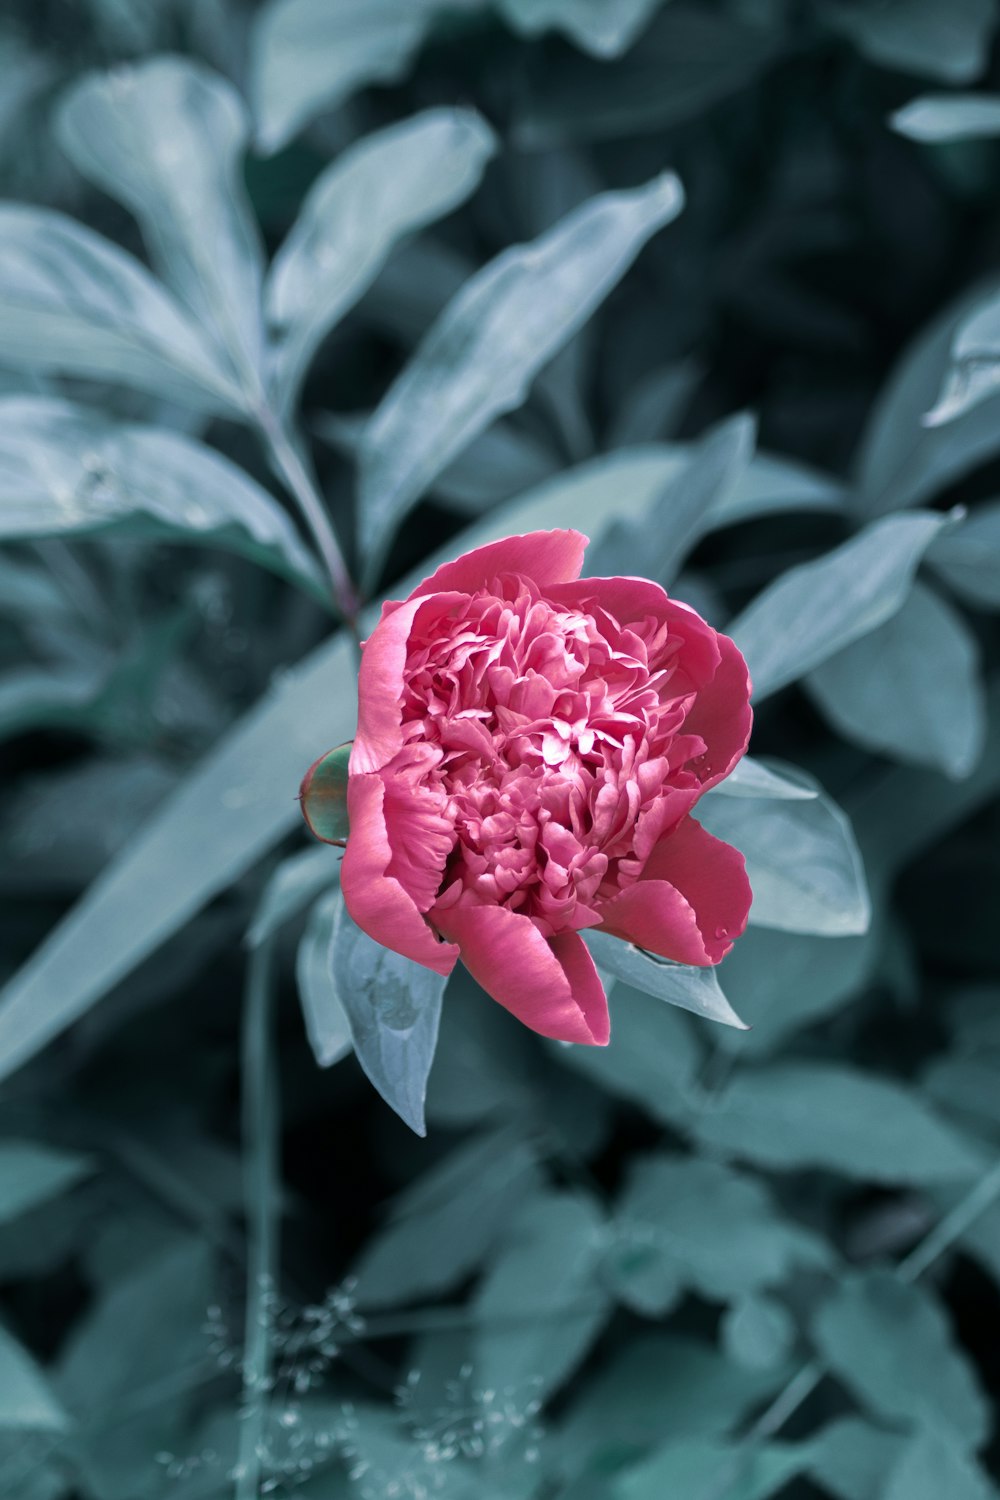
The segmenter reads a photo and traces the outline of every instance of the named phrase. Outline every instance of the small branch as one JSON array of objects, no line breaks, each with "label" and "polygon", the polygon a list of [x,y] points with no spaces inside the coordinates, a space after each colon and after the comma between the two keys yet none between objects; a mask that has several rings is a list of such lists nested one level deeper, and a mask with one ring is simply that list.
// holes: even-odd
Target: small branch
[{"label": "small branch", "polygon": [[357,616],[359,605],[357,593],[339,544],[322,501],[310,476],[279,420],[267,405],[259,405],[255,411],[256,420],[276,470],[295,499],[313,537],[329,577],[336,606],[352,635],[358,640]]},{"label": "small branch", "polygon": [[998,1162],[958,1204],[941,1219],[899,1264],[895,1273],[905,1282],[914,1282],[1000,1197],[1000,1162]]},{"label": "small branch", "polygon": [[245,1196],[248,1240],[246,1309],[243,1366],[243,1400],[236,1479],[236,1500],[258,1500],[271,1379],[271,1344],[273,1301],[278,1268],[280,1195],[278,1079],[274,1061],[273,1020],[274,975],[273,941],[268,939],[249,955],[243,1015],[241,1073]]}]

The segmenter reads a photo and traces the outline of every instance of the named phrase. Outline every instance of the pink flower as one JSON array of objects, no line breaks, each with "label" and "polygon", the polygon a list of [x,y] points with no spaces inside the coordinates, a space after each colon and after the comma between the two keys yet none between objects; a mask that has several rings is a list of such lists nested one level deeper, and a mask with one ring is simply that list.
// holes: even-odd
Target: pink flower
[{"label": "pink flower", "polygon": [[689,814],[701,794],[727,776],[747,746],[751,723],[747,667],[735,644],[647,579],[579,577],[587,538],[569,529],[506,538],[442,566],[404,602],[388,602],[363,652],[359,683],[359,727],[350,757],[348,784],[349,835],[342,870],[343,899],[356,923],[380,943],[446,975],[460,957],[482,988],[530,1027],[547,1037],[602,1046],[609,1038],[608,1002],[580,930],[597,928],[669,959],[700,966],[718,964],[745,927],[751,896],[741,854],[708,834]]}]

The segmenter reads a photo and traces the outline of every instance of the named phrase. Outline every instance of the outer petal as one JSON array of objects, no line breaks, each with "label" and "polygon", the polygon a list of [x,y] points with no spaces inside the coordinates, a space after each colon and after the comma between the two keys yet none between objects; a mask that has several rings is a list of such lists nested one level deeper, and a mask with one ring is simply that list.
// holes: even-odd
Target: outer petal
[{"label": "outer petal", "polygon": [[[417,613],[426,602],[425,598],[412,597],[402,605],[385,606],[379,623],[364,645],[358,681],[358,725],[350,760],[351,775],[379,770],[389,762],[402,746],[401,715],[404,670],[410,633]],[[442,605],[457,601],[462,595],[454,594],[441,601]]]},{"label": "outer petal", "polygon": [[578,578],[583,564],[583,554],[589,538],[578,532],[566,529],[536,532],[508,537],[473,550],[441,566],[409,596],[410,600],[442,591],[475,592],[501,574],[519,574],[531,580],[541,588]]},{"label": "outer petal", "polygon": [[568,584],[560,584],[547,590],[547,594],[553,601],[584,607],[590,602],[608,611],[621,625],[628,625],[651,615],[669,623],[672,635],[683,639],[681,664],[692,688],[708,683],[717,669],[720,659],[719,634],[689,606],[671,598],[659,584],[640,577],[622,576],[605,578],[586,577]]},{"label": "outer petal", "polygon": [[392,857],[383,811],[384,785],[379,774],[351,775],[348,786],[350,833],[341,869],[341,886],[348,911],[359,927],[384,946],[444,975],[450,974],[460,954],[457,945],[440,943],[399,881],[386,873]]},{"label": "outer petal", "polygon": [[601,908],[603,930],[666,958],[700,967],[719,963],[746,926],[752,895],[740,852],[709,834],[690,816],[677,829],[657,844],[639,880]]},{"label": "outer petal", "polygon": [[459,904],[431,916],[447,936],[459,944],[463,962],[485,991],[534,1031],[557,1040],[594,1045],[606,1045],[610,1030],[606,996],[586,946],[576,933],[565,933],[547,941],[527,917],[500,906]]},{"label": "outer petal", "polygon": [[706,791],[726,777],[746,750],[749,741],[753,718],[750,702],[751,685],[747,665],[739,649],[729,637],[719,634],[717,638],[722,655],[720,664],[711,682],[701,689],[685,720],[684,731],[702,736],[707,746],[704,756],[694,767]]}]

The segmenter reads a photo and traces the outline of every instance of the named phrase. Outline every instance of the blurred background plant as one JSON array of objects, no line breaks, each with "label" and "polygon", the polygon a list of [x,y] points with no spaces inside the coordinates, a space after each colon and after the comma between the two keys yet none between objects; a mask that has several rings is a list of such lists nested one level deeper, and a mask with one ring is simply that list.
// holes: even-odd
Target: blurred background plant
[{"label": "blurred background plant", "polygon": [[[1000,1324],[1000,855],[1000,500],[1000,74],[992,0],[446,0],[7,0],[0,23],[0,848],[0,1489],[14,1500],[207,1500],[215,1495],[520,1500],[980,1500],[996,1494]],[[653,575],[740,641],[756,679],[754,761],[702,806],[708,826],[746,851],[755,892],[753,925],[712,982],[609,943],[594,950],[614,989],[608,1050],[553,1046],[524,1031],[458,971],[446,988],[358,941],[338,905],[336,851],[305,843],[294,798],[303,769],[353,729],[355,579],[369,600],[400,593],[438,557],[514,531],[570,524],[591,535],[590,570]]]}]

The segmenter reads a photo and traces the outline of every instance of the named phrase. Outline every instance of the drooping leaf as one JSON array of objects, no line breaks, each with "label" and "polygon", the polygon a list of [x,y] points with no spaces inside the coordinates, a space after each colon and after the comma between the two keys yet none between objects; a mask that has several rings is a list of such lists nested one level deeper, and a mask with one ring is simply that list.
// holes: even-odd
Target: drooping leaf
[{"label": "drooping leaf", "polygon": [[0,1225],[65,1192],[92,1172],[94,1164],[87,1158],[32,1141],[7,1138],[0,1143]]},{"label": "drooping leaf", "polygon": [[744,24],[725,15],[674,0],[643,36],[641,45],[614,65],[581,58],[561,60],[560,67],[537,75],[515,120],[515,142],[532,150],[570,141],[593,141],[651,133],[694,117],[749,84],[777,56],[775,34],[767,28]]},{"label": "drooping leaf", "polygon": [[428,1078],[436,1045],[445,977],[381,946],[355,925],[338,893],[332,898],[333,920],[330,961],[334,989],[346,1015],[354,1048],[363,1070],[384,1099],[418,1135],[426,1134],[424,1111]]},{"label": "drooping leaf", "polygon": [[212,343],[248,403],[260,397],[263,350],[261,306],[262,248],[243,185],[241,161],[250,130],[241,98],[227,81],[189,58],[162,56],[80,79],[63,102],[58,121],[60,143],[82,173],[129,208],[139,220],[154,266]]},{"label": "drooping leaf", "polygon": [[1000,136],[1000,98],[994,95],[969,93],[965,94],[925,94],[915,98],[891,116],[890,123],[897,132],[914,140],[928,144]]},{"label": "drooping leaf", "polygon": [[599,968],[624,981],[634,989],[728,1026],[745,1029],[744,1024],[732,1009],[721,989],[714,969],[696,967],[663,960],[605,933],[587,931],[586,940]]},{"label": "drooping leaf", "polygon": [[522,35],[532,37],[553,29],[560,31],[591,55],[606,59],[619,57],[634,44],[664,0],[587,0],[582,4],[577,0],[498,0],[501,13],[511,26]]},{"label": "drooping leaf", "polygon": [[840,1064],[788,1061],[741,1071],[691,1123],[700,1143],[771,1169],[826,1168],[863,1181],[895,1183],[932,1183],[972,1177],[981,1165],[976,1146],[934,1114],[913,1090],[898,1082]]},{"label": "drooping leaf", "polygon": [[697,818],[711,833],[743,852],[753,895],[750,917],[752,923],[785,931],[837,937],[866,932],[872,912],[864,870],[850,823],[841,809],[817,787],[815,799],[799,800],[721,796],[712,791],[698,803]]},{"label": "drooping leaf", "polygon": [[769,586],[730,624],[729,631],[747,658],[757,702],[807,673],[890,618],[904,604],[923,554],[948,522],[945,517],[927,512],[888,517],[872,524],[850,540],[816,560],[790,569]]},{"label": "drooping leaf", "polygon": [[323,754],[307,771],[301,784],[300,798],[303,814],[311,832],[322,841],[335,844],[345,844],[349,831],[347,806],[348,764],[352,746],[349,742]]},{"label": "drooping leaf", "polygon": [[53,210],[13,204],[0,205],[0,317],[4,330],[2,362],[17,369],[52,371],[132,385],[164,398],[227,415],[242,412],[243,396],[195,323],[136,259],[81,224]]},{"label": "drooping leaf", "polygon": [[331,1066],[350,1052],[352,1039],[350,1023],[331,971],[332,948],[337,920],[342,905],[339,889],[335,885],[316,900],[298,947],[296,963],[296,978],[308,1037],[316,1062],[323,1068]]},{"label": "drooping leaf", "polygon": [[528,1400],[542,1398],[566,1379],[584,1355],[610,1313],[610,1297],[598,1274],[604,1243],[602,1217],[595,1203],[581,1194],[550,1191],[523,1201],[520,1212],[509,1222],[503,1243],[473,1300],[474,1329],[473,1356],[477,1377],[486,1387]]},{"label": "drooping leaf", "polygon": [[252,947],[258,946],[308,906],[325,890],[337,882],[340,861],[335,853],[322,847],[310,846],[287,858],[278,865],[265,887],[246,935],[247,944]]},{"label": "drooping leaf", "polygon": [[463,1281],[482,1264],[521,1203],[542,1185],[532,1148],[508,1131],[477,1136],[451,1151],[395,1201],[389,1222],[369,1241],[353,1270],[358,1305],[366,1309],[405,1304],[437,1297]]},{"label": "drooping leaf", "polygon": [[985,707],[978,644],[960,614],[934,592],[917,582],[900,610],[874,631],[825,662],[808,677],[808,689],[836,730],[865,747],[907,762],[934,767],[959,780],[971,772],[982,750],[985,736]]},{"label": "drooping leaf", "polygon": [[684,198],[677,178],[667,173],[640,189],[603,194],[581,206],[535,243],[506,250],[466,284],[442,314],[366,426],[361,447],[359,523],[366,551],[385,544],[387,534],[442,469],[495,419],[523,402],[534,376],[583,323],[623,275],[651,235],[679,214]]},{"label": "drooping leaf", "polygon": [[875,6],[853,4],[850,0],[824,0],[822,11],[832,26],[846,34],[865,58],[875,64],[952,83],[972,82],[984,68],[996,17],[989,0],[960,0],[946,11],[933,0],[888,0]]},{"label": "drooping leaf", "polygon": [[347,150],[314,183],[285,242],[277,252],[266,285],[267,320],[278,339],[274,378],[280,405],[290,406],[312,357],[328,331],[368,289],[398,241],[452,210],[474,191],[496,147],[495,137],[483,119],[471,109],[431,109],[362,139]]},{"label": "drooping leaf", "polygon": [[30,1353],[0,1324],[0,1433],[40,1431],[62,1433],[71,1425],[66,1413],[50,1388],[44,1374]]},{"label": "drooping leaf", "polygon": [[812,1328],[820,1352],[840,1381],[878,1417],[947,1434],[965,1450],[981,1444],[989,1428],[988,1408],[976,1382],[971,1365],[957,1347],[945,1316],[927,1287],[907,1284],[887,1270],[876,1270],[851,1274],[819,1309]]},{"label": "drooping leaf", "polygon": [[976,607],[993,610],[1000,609],[1000,501],[991,501],[974,509],[960,525],[941,534],[928,553],[928,563],[961,598]]},{"label": "drooping leaf", "polygon": [[105,535],[226,546],[294,580],[324,600],[330,594],[322,573],[284,509],[243,471],[206,445],[165,429],[112,422],[87,407],[50,397],[0,397],[0,538],[14,540],[55,536]]}]

